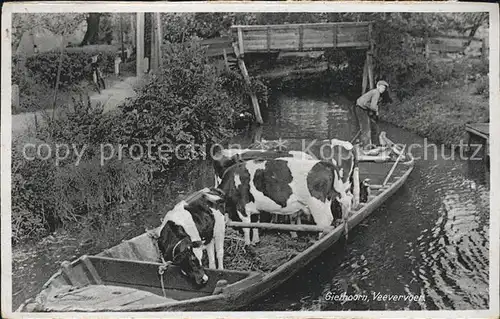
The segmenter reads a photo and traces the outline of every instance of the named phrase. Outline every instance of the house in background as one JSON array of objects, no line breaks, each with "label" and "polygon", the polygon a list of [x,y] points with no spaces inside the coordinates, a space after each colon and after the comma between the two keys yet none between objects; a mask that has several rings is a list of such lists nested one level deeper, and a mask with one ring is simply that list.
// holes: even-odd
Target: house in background
[{"label": "house in background", "polygon": [[[25,32],[22,36],[18,46],[15,52],[15,54],[28,56],[37,53],[45,52],[59,49],[61,46],[62,38],[63,37],[43,28],[36,28],[36,29]],[[86,21],[83,21],[76,29],[74,32],[65,38],[66,43],[65,46],[70,45],[77,45],[82,41],[86,31]]]}]

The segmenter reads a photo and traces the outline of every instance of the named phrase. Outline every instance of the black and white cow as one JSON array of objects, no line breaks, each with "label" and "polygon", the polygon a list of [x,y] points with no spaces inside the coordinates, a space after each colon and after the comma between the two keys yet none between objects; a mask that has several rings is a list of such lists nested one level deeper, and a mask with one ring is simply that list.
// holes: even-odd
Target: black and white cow
[{"label": "black and white cow", "polygon": [[[328,227],[333,223],[332,201],[338,201],[342,210],[342,219],[346,223],[352,202],[352,195],[349,195],[350,188],[349,175],[352,170],[344,173],[343,168],[332,163],[332,161],[306,160],[291,158],[282,158],[266,160],[259,159],[238,163],[227,169],[223,176],[222,181],[219,187],[225,194],[226,211],[230,213],[231,219],[238,219],[244,222],[250,222],[250,216],[261,211],[276,212],[282,214],[293,214],[300,210],[309,213],[317,225]],[[250,229],[244,229],[245,244],[250,245]],[[259,242],[258,229],[253,229],[253,235],[252,244]]]},{"label": "black and white cow", "polygon": [[332,139],[330,140],[323,140],[328,144],[323,144],[330,147],[330,154],[322,154],[322,159],[332,161],[332,163],[340,168],[341,177],[345,185],[350,185],[350,189],[349,194],[353,195],[353,207],[356,208],[360,201],[359,167],[357,153],[353,146],[350,142],[337,139]]},{"label": "black and white cow", "polygon": [[223,175],[226,170],[234,164],[254,159],[270,159],[290,157],[308,160],[314,160],[318,158],[304,152],[291,150],[283,150],[285,151],[276,150],[243,149],[242,149],[224,149],[214,156],[213,164],[215,173],[215,185],[220,184]]},{"label": "black and white cow", "polygon": [[[223,149],[220,153],[215,156],[213,162],[216,186],[220,184],[223,175],[226,170],[234,164],[254,159],[264,159],[287,158],[289,157],[307,160],[315,160],[318,158],[304,152],[291,150],[281,150],[271,149],[267,150],[251,149]],[[301,212],[297,212],[296,214],[291,214],[289,215],[291,223],[300,224],[300,218]],[[277,212],[267,212],[273,214],[272,222],[276,222]],[[296,239],[297,235],[296,232],[291,232],[291,237]]]},{"label": "black and white cow", "polygon": [[224,238],[225,232],[225,217],[218,205],[223,202],[224,195],[219,189],[211,188],[206,188],[197,192],[189,199],[179,202],[173,209],[166,213],[158,232],[158,244],[163,261],[171,261],[180,267],[183,274],[200,285],[207,284],[208,278],[202,266],[203,249],[207,251],[209,267],[215,269],[215,258],[217,256],[218,268],[223,269]]}]

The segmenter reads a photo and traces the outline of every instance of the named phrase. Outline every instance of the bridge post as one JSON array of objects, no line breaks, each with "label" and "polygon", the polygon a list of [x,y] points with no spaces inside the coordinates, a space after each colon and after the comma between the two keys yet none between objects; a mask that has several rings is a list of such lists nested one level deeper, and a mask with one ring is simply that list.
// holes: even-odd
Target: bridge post
[{"label": "bridge post", "polygon": [[364,68],[363,66],[362,83],[362,93],[360,94],[364,94],[366,92],[368,79],[368,72],[367,68],[368,66],[367,59],[365,59]]},{"label": "bridge post", "polygon": [[[238,64],[243,75],[244,79],[250,90],[250,95],[255,114],[256,120],[259,124],[263,124],[263,120],[261,114],[259,105],[258,100],[255,93],[251,90],[251,83],[250,78],[243,59],[238,48],[238,45],[235,43],[233,43],[233,48],[238,61]],[[242,45],[242,42],[239,44]]]},{"label": "bridge post", "polygon": [[368,51],[367,54],[368,74],[370,86],[370,89],[373,89],[375,85],[374,83],[374,79],[373,72],[374,72],[373,67],[373,62],[374,46],[373,35],[372,28],[373,30],[373,25],[371,22],[368,26],[368,33],[370,46]]}]

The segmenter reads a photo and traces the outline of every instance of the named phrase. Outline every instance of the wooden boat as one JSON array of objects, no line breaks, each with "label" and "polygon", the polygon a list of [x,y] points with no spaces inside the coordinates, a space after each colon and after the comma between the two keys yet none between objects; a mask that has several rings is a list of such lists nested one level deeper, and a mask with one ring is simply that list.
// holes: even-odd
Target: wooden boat
[{"label": "wooden boat", "polygon": [[[202,288],[196,287],[180,274],[179,269],[175,266],[166,267],[161,263],[155,240],[148,232],[104,251],[96,256],[84,256],[70,263],[64,262],[60,270],[46,282],[42,290],[35,298],[24,303],[18,310],[31,312],[48,311],[54,312],[67,311],[97,312],[108,311],[118,312],[127,311],[219,311],[236,310],[267,294],[287,280],[342,238],[345,231],[344,225],[332,226],[326,229],[313,225],[291,225],[263,223],[249,224],[229,222],[228,225],[235,228],[248,227],[285,231],[314,232],[324,232],[324,236],[315,242],[307,244],[305,249],[267,271],[215,270],[206,269],[210,279],[207,285]],[[363,162],[359,163],[361,180],[369,178],[371,182],[371,193],[366,203],[361,203],[349,216],[347,228],[352,229],[373,212],[404,184],[414,167],[414,161],[410,154],[405,154],[407,161],[403,163],[401,155],[395,162]],[[287,233],[283,245],[293,241]]]}]

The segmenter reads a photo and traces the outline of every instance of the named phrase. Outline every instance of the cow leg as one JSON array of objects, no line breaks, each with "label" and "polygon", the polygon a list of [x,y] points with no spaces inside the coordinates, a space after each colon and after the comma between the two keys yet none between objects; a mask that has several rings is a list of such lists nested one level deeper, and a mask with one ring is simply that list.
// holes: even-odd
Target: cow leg
[{"label": "cow leg", "polygon": [[353,171],[353,208],[357,208],[360,202],[360,192],[359,173],[359,168],[357,167],[355,167]]},{"label": "cow leg", "polygon": [[[333,221],[333,216],[331,210],[331,202],[327,200],[323,202],[316,198],[311,197],[308,202],[308,208],[313,218],[316,225],[323,227],[327,227],[331,225]],[[322,237],[323,233],[318,234],[318,239]]]},{"label": "cow leg", "polygon": [[212,238],[212,241],[206,245],[206,249],[208,257],[209,267],[211,269],[216,269],[215,262],[214,240]]},{"label": "cow leg", "polygon": [[271,223],[278,223],[278,215],[274,213],[271,213]]},{"label": "cow leg", "polygon": [[217,259],[218,269],[223,269],[224,246],[225,230],[226,226],[225,222],[225,218],[223,214],[215,210],[214,215],[215,220],[214,231],[214,237],[213,241],[215,246],[215,252]]},{"label": "cow leg", "polygon": [[[257,228],[253,228],[252,231],[253,234],[252,243],[254,245],[260,242],[259,233],[259,229]],[[256,223],[259,223],[260,221],[260,214],[257,213],[257,219]]]},{"label": "cow leg", "polygon": [[[290,216],[290,224],[294,224],[299,225],[300,223],[300,218],[299,213],[295,213],[291,215]],[[296,232],[290,232],[291,238],[296,239],[298,237]]]},{"label": "cow leg", "polygon": [[[250,223],[251,221],[250,215],[248,210],[241,212],[238,209],[237,211],[238,215],[242,222],[245,223]],[[244,241],[246,246],[250,246],[251,243],[250,238],[250,228],[243,228],[244,237]]]}]

